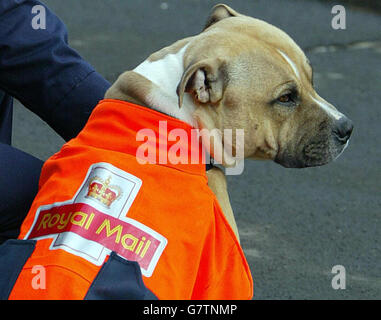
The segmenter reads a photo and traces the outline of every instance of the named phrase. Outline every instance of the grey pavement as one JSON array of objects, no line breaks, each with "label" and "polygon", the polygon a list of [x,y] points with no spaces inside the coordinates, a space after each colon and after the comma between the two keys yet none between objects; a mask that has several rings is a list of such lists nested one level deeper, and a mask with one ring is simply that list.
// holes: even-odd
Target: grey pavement
[{"label": "grey pavement", "polygon": [[[338,160],[323,167],[303,169],[286,169],[272,162],[246,161],[243,175],[228,177],[230,195],[241,236],[241,241],[254,278],[254,299],[381,299],[381,150],[380,146],[381,128],[381,12],[351,5],[352,1],[342,1],[346,9],[347,30],[332,30],[331,25],[331,8],[336,3],[328,1],[276,0],[236,0],[224,2],[242,13],[268,21],[286,31],[304,49],[314,67],[315,86],[319,94],[336,106],[354,121],[355,129],[348,148]],[[127,0],[45,0],[46,4],[61,17],[68,27],[70,44],[111,82],[123,71],[135,67],[151,53],[177,40],[200,32],[211,6],[222,1],[191,0],[187,1]],[[63,142],[48,126],[18,103],[15,103],[13,145],[43,160],[58,150]],[[346,268],[346,290],[334,290],[331,285],[332,269],[337,264]]]}]

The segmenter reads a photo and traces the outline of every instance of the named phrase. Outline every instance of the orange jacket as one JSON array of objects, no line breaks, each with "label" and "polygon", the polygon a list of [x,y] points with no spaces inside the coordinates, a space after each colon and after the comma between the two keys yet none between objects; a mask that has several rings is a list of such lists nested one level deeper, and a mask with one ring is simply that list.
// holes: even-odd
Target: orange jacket
[{"label": "orange jacket", "polygon": [[[139,262],[145,285],[160,299],[251,299],[253,292],[252,278],[244,254],[215,197],[208,185],[200,148],[190,148],[195,141],[191,126],[183,122],[150,109],[118,100],[105,99],[95,108],[86,126],[78,136],[66,144],[44,164],[40,178],[39,191],[21,228],[19,239],[38,239],[34,251],[25,264],[11,292],[10,299],[83,299],[94,279],[112,251],[125,259]],[[31,270],[37,265],[46,269],[46,290],[34,290],[31,285],[35,275]],[[187,133],[187,141],[174,138],[175,128]],[[140,164],[136,158],[147,159],[148,154],[152,163]],[[180,159],[182,163],[174,164],[172,159]],[[201,160],[192,165],[194,159]]]}]

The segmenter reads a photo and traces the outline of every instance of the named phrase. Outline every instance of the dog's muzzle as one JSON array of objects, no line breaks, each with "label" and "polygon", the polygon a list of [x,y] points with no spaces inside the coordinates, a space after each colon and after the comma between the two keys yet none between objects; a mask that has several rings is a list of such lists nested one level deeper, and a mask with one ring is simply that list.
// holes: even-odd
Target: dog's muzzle
[{"label": "dog's muzzle", "polygon": [[318,132],[310,137],[308,132],[294,147],[290,146],[277,155],[275,161],[281,165],[288,168],[301,168],[319,166],[325,165],[331,161],[337,159],[343,152],[347,146],[353,130],[353,124],[351,120],[344,116],[339,119],[334,121],[324,121],[320,124]]},{"label": "dog's muzzle", "polygon": [[345,145],[348,141],[352,133],[353,129],[353,122],[349,119],[344,116],[335,122],[333,130],[333,134],[337,142],[343,145]]}]

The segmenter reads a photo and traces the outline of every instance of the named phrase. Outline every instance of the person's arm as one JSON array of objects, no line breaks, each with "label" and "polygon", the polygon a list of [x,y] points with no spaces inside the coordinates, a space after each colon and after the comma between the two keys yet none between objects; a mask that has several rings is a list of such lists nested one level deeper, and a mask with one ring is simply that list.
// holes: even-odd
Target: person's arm
[{"label": "person's arm", "polygon": [[46,29],[39,29],[35,30],[32,26],[32,20],[36,14],[32,12],[32,7],[42,4],[38,1],[32,0],[0,0],[0,88],[9,94],[15,97],[25,106],[44,120],[62,137],[67,141],[77,135],[86,122],[92,110],[103,97],[110,84],[95,71],[93,67],[82,59],[77,52],[68,46],[66,28],[62,21],[45,6],[46,16]]},{"label": "person's arm", "polygon": [[0,143],[0,192],[1,196],[0,207],[0,245],[6,240],[12,238],[17,238],[21,224],[26,216],[34,198],[37,195],[39,178],[43,162],[36,158],[12,147],[6,144]]}]

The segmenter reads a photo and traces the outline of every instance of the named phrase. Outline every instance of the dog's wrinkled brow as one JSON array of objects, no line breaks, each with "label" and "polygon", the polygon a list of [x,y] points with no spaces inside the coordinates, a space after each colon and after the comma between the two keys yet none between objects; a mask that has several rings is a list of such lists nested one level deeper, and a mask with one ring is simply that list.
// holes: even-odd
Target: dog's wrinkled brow
[{"label": "dog's wrinkled brow", "polygon": [[278,49],[278,51],[283,58],[290,66],[294,72],[296,76],[296,77],[300,79],[300,76],[299,71],[297,67],[293,61],[289,58],[287,54],[282,51]]}]

